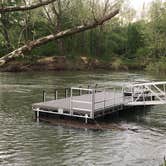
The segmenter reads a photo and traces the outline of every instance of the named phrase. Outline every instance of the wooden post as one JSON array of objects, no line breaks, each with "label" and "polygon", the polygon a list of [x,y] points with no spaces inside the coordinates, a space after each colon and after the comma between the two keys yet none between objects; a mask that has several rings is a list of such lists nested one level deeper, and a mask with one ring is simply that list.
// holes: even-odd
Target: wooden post
[{"label": "wooden post", "polygon": [[[88,85],[88,89],[90,89],[90,85]],[[89,94],[92,92],[88,91],[88,95]]]},{"label": "wooden post", "polygon": [[96,84],[95,87],[95,92],[96,94],[98,84]]},{"label": "wooden post", "polygon": [[65,98],[69,97],[68,96],[68,88],[65,88]]},{"label": "wooden post", "polygon": [[46,100],[46,93],[44,89],[43,91],[43,102],[47,101]]}]

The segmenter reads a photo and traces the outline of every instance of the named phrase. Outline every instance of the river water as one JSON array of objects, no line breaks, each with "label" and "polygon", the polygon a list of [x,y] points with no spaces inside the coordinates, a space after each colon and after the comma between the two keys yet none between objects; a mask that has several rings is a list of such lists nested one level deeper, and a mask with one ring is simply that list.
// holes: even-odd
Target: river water
[{"label": "river water", "polygon": [[[158,77],[137,73],[114,73],[102,71],[98,72],[65,72],[14,73],[0,73],[0,165],[11,166],[56,166],[65,165],[70,166],[81,165],[91,166],[96,165],[100,166],[104,165],[123,166],[158,166],[163,162],[163,158],[166,153],[166,106],[155,106],[149,109],[139,110],[121,115],[113,122],[120,126],[128,128],[138,128],[137,133],[130,130],[109,130],[99,131],[80,129],[76,129],[69,127],[65,127],[58,125],[52,125],[42,122],[37,124],[33,119],[33,113],[31,110],[31,105],[32,103],[41,101],[43,88],[50,91],[57,87],[61,88],[73,86],[85,86],[95,84],[116,86],[128,82],[135,80],[164,80],[164,77],[156,78]],[[111,119],[108,123],[112,123]]]}]

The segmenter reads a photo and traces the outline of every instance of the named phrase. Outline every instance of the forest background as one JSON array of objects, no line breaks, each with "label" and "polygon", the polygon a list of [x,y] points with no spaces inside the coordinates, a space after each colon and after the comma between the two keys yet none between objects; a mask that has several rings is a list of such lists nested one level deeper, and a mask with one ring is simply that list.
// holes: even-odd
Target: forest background
[{"label": "forest background", "polygon": [[[64,69],[68,66],[66,69],[73,69],[102,68],[116,70],[144,70],[151,72],[160,73],[158,72],[166,73],[166,2],[159,0],[155,0],[147,5],[143,4],[138,17],[138,11],[131,7],[130,1],[126,0],[120,1],[111,1],[107,0],[103,1],[87,0],[57,0],[51,3],[32,10],[9,12],[1,12],[0,17],[0,57],[5,55],[27,43],[47,35],[57,33],[69,28],[84,24],[85,24],[90,20],[96,20],[106,14],[110,10],[117,8],[121,8],[119,14],[110,21],[105,24],[93,29],[63,38],[54,41],[54,40],[35,48],[23,56],[16,58],[3,66],[2,69],[8,71],[27,70],[31,68],[36,69],[44,65],[46,69]],[[0,6],[17,6],[31,4],[38,2],[42,3],[42,0],[35,0],[31,1],[21,0],[12,0],[7,2],[2,1]],[[82,62],[84,67],[80,67]]]}]

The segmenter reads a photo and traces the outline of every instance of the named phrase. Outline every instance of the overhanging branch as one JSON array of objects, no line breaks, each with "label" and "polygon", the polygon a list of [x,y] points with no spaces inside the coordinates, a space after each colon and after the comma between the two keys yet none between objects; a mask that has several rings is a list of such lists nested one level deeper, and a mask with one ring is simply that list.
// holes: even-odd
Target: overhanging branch
[{"label": "overhanging branch", "polygon": [[21,11],[30,10],[37,8],[42,6],[47,5],[56,1],[57,0],[48,0],[38,3],[33,4],[24,6],[11,6],[3,7],[5,6],[1,7],[0,8],[0,13],[9,12]]},{"label": "overhanging branch", "polygon": [[105,22],[109,20],[115,16],[119,13],[119,9],[118,9],[114,11],[103,17],[104,18],[97,19],[94,21],[93,21],[90,23],[78,26],[60,32],[56,34],[51,34],[47,36],[45,36],[34,41],[30,41],[28,44],[24,45],[21,47],[6,55],[0,58],[0,65],[2,65],[12,59],[16,57],[18,57],[24,54],[25,53],[30,52],[32,49],[47,43],[51,41],[66,37],[78,33],[91,29],[103,24]]}]

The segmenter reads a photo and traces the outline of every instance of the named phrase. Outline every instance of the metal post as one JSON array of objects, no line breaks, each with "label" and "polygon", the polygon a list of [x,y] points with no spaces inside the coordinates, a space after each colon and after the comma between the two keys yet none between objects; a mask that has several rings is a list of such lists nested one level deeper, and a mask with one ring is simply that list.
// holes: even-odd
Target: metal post
[{"label": "metal post", "polygon": [[43,91],[43,102],[47,101],[46,100],[46,93],[44,89]]},{"label": "metal post", "polygon": [[92,110],[91,114],[91,118],[94,119],[94,115],[95,107],[95,90],[92,90],[91,100],[92,102],[91,112]]},{"label": "metal post", "polygon": [[[152,93],[150,91],[150,98],[151,102],[153,100],[152,96]],[[152,89],[152,86],[150,84],[150,89]]]},{"label": "metal post", "polygon": [[165,85],[166,84],[163,84],[164,96],[166,98]]},{"label": "metal post", "polygon": [[40,110],[36,111],[36,118],[37,122],[39,122],[39,118],[40,114],[39,115],[39,111]]},{"label": "metal post", "polygon": [[115,87],[114,90],[114,105],[113,110],[115,107]]},{"label": "metal post", "polygon": [[125,103],[125,99],[124,92],[124,85],[122,88],[122,97],[123,105]]},{"label": "metal post", "polygon": [[58,90],[56,88],[54,91],[54,97],[56,101],[58,98]]},{"label": "metal post", "polygon": [[85,114],[85,122],[87,125],[88,121],[88,114]]},{"label": "metal post", "polygon": [[72,106],[72,101],[73,93],[73,89],[71,87],[70,92],[70,115],[74,114],[73,113]]},{"label": "metal post", "polygon": [[133,86],[131,90],[132,92],[132,97],[131,95],[132,99],[132,102],[134,102],[134,89]]},{"label": "metal post", "polygon": [[165,94],[166,92],[166,87],[164,83],[163,88]]},{"label": "metal post", "polygon": [[142,86],[143,92],[143,97],[144,107],[145,105],[145,97],[144,86]]}]

